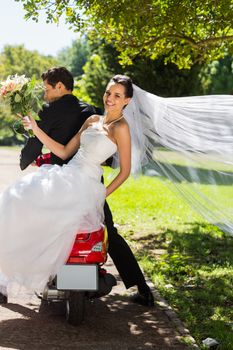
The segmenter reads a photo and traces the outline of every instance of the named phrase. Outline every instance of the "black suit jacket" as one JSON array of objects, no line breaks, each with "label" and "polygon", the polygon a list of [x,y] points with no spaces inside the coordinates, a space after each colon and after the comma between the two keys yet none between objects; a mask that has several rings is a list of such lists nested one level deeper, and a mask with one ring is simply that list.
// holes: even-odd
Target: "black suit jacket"
[{"label": "black suit jacket", "polygon": [[[40,120],[38,124],[41,129],[52,138],[62,144],[67,144],[72,137],[77,133],[87,118],[94,114],[101,114],[100,110],[93,107],[80,101],[72,94],[68,94],[63,96],[59,99],[44,106],[39,113]],[[23,170],[34,161],[41,154],[43,145],[35,136],[27,140],[26,144],[21,151],[20,160],[20,168]],[[70,160],[68,159],[64,161],[52,153],[51,154],[51,163],[61,165],[68,162]]]}]

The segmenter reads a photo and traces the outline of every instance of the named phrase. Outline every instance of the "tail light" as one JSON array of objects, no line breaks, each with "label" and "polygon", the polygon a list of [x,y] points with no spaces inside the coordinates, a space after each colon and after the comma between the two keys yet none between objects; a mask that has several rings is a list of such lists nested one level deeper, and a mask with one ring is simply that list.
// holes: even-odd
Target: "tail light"
[{"label": "tail light", "polygon": [[88,240],[90,237],[91,233],[79,233],[76,235],[75,244],[77,241],[77,245],[79,242],[84,242]]},{"label": "tail light", "polygon": [[102,227],[97,231],[85,233],[77,233],[75,241],[69,257],[67,262],[68,264],[81,263],[101,263],[106,261],[107,255],[107,246],[108,242],[107,237],[107,233],[104,227]]}]

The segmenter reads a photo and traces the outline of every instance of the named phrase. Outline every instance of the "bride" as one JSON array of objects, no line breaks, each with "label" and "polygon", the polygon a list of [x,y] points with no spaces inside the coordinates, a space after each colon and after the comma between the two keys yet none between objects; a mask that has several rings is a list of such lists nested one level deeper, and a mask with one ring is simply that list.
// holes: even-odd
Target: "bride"
[{"label": "bride", "polygon": [[[43,289],[50,275],[54,275],[66,260],[72,246],[77,231],[81,232],[98,230],[103,220],[103,207],[105,198],[118,188],[129,176],[131,167],[131,143],[129,127],[123,115],[123,109],[129,102],[133,94],[133,89],[131,79],[125,76],[115,76],[108,84],[103,98],[105,110],[105,116],[94,115],[89,118],[77,134],[65,146],[52,139],[40,129],[34,119],[30,118],[29,122],[24,120],[24,128],[31,127],[39,140],[57,156],[64,159],[74,156],[68,164],[61,167],[57,165],[44,165],[36,172],[27,175],[15,183],[0,195],[0,278],[1,292],[6,294],[6,288],[15,282],[34,290]],[[101,182],[102,171],[101,164],[116,152],[118,150],[120,169],[119,173],[106,188]]]},{"label": "bride", "polygon": [[[42,289],[50,276],[56,273],[61,265],[65,262],[77,231],[97,230],[103,221],[103,206],[105,198],[118,188],[127,178],[130,173],[140,173],[144,164],[155,167],[157,173],[171,180],[173,185],[189,204],[208,220],[225,232],[233,235],[233,197],[230,190],[233,183],[233,99],[233,95],[199,96],[172,98],[163,98],[149,93],[133,85],[129,77],[116,75],[108,84],[103,99],[106,112],[105,116],[94,115],[87,120],[81,129],[65,147],[53,140],[42,131],[33,119],[24,122],[25,127],[31,126],[38,139],[60,158],[67,158],[75,154],[71,161],[63,167],[44,165],[37,172],[23,177],[0,195],[0,283],[3,293],[13,281],[33,289]],[[102,173],[101,164],[113,154],[115,163],[120,167],[119,173],[106,188],[100,181]]]}]

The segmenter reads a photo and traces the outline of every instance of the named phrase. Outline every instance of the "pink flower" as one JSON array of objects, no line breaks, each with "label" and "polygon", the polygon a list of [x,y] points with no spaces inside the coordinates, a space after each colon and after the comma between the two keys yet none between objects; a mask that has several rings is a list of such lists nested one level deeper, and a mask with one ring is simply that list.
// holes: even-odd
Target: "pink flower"
[{"label": "pink flower", "polygon": [[7,88],[8,87],[4,86],[0,89],[0,96],[5,96],[6,95],[8,91],[7,92]]}]

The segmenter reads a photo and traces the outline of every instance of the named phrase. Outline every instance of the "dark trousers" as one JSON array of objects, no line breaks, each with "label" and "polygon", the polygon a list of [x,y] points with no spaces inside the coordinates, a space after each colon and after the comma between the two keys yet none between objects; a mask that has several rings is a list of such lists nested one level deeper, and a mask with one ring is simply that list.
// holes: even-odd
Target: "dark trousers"
[{"label": "dark trousers", "polygon": [[145,285],[145,279],[139,266],[130,248],[124,239],[118,234],[117,230],[114,226],[112,214],[108,205],[106,201],[104,207],[105,220],[105,224],[107,228],[108,233],[109,247],[108,252],[113,261],[126,288],[129,288],[135,285]]}]

